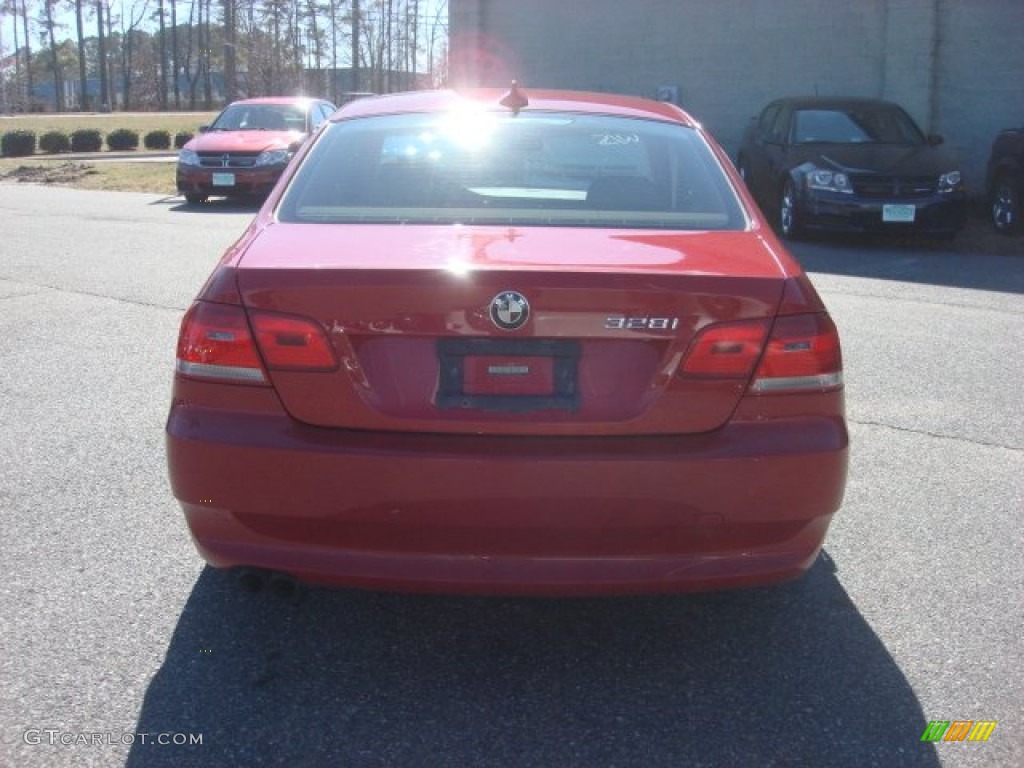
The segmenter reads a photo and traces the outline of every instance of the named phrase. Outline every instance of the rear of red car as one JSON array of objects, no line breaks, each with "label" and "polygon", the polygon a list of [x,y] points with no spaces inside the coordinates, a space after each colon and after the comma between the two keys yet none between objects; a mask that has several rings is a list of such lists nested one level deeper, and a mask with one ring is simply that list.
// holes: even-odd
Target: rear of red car
[{"label": "rear of red car", "polygon": [[359,101],[346,108],[298,161],[244,237],[227,253],[183,321],[167,438],[171,482],[202,555],[215,566],[258,568],[324,584],[409,590],[541,594],[674,591],[760,584],[796,576],[812,564],[844,492],[847,452],[837,331],[810,283],[739,196],[720,150],[673,107],[624,98],[528,93],[516,108],[496,104],[498,94],[430,94]]}]

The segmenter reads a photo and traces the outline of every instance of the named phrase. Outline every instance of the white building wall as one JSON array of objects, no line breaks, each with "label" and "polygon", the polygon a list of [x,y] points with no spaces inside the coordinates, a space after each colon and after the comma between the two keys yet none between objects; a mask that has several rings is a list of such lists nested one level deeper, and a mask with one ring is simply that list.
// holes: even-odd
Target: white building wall
[{"label": "white building wall", "polygon": [[453,84],[506,86],[513,77],[527,87],[573,88],[655,96],[659,86],[678,86],[680,104],[706,125],[733,155],[747,123],[767,101],[779,96],[816,94],[882,97],[902,103],[928,132],[941,132],[961,154],[968,182],[979,190],[991,140],[998,128],[1024,124],[1024,0],[632,0],[449,0]]},{"label": "white building wall", "polygon": [[1024,126],[1024,0],[944,0],[941,4],[936,77],[936,119],[934,129],[945,136],[950,145],[967,161],[968,183],[979,192],[984,181],[984,166],[995,134],[1001,129]]}]

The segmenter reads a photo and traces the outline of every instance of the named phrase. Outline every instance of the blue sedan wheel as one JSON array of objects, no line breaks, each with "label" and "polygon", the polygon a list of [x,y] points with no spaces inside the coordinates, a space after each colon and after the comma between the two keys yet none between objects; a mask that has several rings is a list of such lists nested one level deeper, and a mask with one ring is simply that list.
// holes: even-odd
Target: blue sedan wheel
[{"label": "blue sedan wheel", "polygon": [[1003,175],[996,183],[992,200],[991,215],[994,228],[1001,233],[1010,234],[1020,231],[1021,227],[1021,200],[1019,191],[1011,178]]},{"label": "blue sedan wheel", "polygon": [[792,180],[787,180],[784,185],[779,207],[779,225],[781,234],[787,239],[793,240],[799,239],[802,233],[802,227],[799,220],[796,197],[796,193]]}]

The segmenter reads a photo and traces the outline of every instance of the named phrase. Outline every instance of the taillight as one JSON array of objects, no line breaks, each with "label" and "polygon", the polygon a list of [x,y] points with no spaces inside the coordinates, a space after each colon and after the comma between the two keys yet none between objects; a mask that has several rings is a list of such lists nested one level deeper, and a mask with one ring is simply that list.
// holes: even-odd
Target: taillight
[{"label": "taillight", "polygon": [[842,385],[842,364],[838,333],[832,319],[825,312],[778,317],[774,322],[764,319],[717,324],[706,327],[695,339],[681,369],[682,375],[689,377],[747,379],[756,368],[750,390],[755,393],[776,393],[800,391],[839,389]]},{"label": "taillight", "polygon": [[769,323],[768,319],[711,325],[704,329],[695,340],[683,366],[682,373],[688,376],[723,378],[748,378],[761,354]]},{"label": "taillight", "polygon": [[263,312],[253,312],[251,320],[255,335],[251,330],[243,307],[199,301],[192,306],[183,319],[177,350],[177,372],[191,377],[261,384],[268,383],[263,364],[271,370],[329,371],[337,368],[337,361],[324,331],[314,321],[299,317]]},{"label": "taillight", "polygon": [[313,321],[299,317],[260,312],[253,312],[252,322],[258,344],[269,369],[281,370],[328,371],[337,369],[337,360],[322,327]]},{"label": "taillight", "polygon": [[176,370],[180,373],[192,377],[223,380],[235,382],[263,384],[267,381],[242,307],[198,301],[187,312],[182,322],[177,349]]},{"label": "taillight", "polygon": [[829,316],[821,313],[777,317],[775,321],[761,361],[750,389],[756,393],[777,393],[782,392],[838,389],[843,385],[841,350],[837,329]]}]

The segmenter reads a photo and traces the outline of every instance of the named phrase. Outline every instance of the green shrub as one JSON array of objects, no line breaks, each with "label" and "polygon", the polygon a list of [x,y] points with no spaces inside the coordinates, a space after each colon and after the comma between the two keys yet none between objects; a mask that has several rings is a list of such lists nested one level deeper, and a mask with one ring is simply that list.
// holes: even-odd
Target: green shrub
[{"label": "green shrub", "polygon": [[180,149],[184,147],[184,145],[194,137],[194,134],[189,132],[180,132],[175,135],[174,142],[175,149]]},{"label": "green shrub", "polygon": [[2,138],[0,138],[0,151],[4,156],[13,157],[20,157],[34,154],[36,150],[36,132],[27,130],[15,130],[3,134]]},{"label": "green shrub", "polygon": [[156,150],[168,149],[170,147],[171,137],[169,132],[165,130],[155,130],[147,133],[144,138],[144,145],[147,149]]},{"label": "green shrub", "polygon": [[39,147],[41,151],[50,154],[54,154],[69,151],[71,147],[70,140],[66,133],[59,131],[48,131],[39,138]]},{"label": "green shrub", "polygon": [[108,134],[106,138],[109,150],[134,150],[138,148],[139,142],[139,136],[138,132],[128,129],[117,129]]},{"label": "green shrub", "polygon": [[75,152],[99,152],[102,148],[102,135],[99,130],[91,129],[79,129],[71,133],[71,150]]}]

